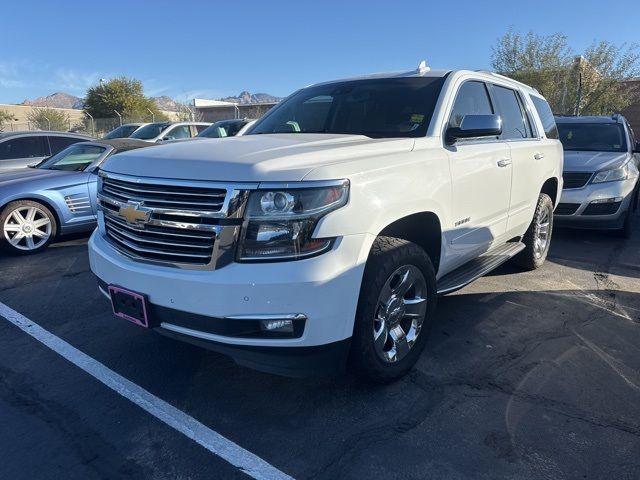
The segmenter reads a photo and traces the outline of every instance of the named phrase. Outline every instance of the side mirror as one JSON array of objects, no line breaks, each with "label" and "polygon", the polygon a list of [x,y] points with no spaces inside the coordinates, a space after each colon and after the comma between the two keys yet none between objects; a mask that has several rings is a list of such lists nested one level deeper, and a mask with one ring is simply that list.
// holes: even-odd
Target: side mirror
[{"label": "side mirror", "polygon": [[636,141],[634,151],[633,153],[639,153],[640,155],[640,141]]},{"label": "side mirror", "polygon": [[459,127],[451,127],[446,130],[446,139],[447,143],[452,144],[458,139],[499,136],[502,132],[502,118],[498,115],[465,115]]}]

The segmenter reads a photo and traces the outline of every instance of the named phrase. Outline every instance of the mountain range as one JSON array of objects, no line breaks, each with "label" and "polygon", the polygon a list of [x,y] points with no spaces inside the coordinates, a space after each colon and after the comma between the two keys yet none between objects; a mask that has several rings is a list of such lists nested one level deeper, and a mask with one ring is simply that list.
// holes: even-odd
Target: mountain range
[{"label": "mountain range", "polygon": [[[26,99],[19,105],[42,107],[58,108],[77,109],[83,109],[84,99],[64,92],[57,92],[50,95],[36,98],[32,100]],[[276,97],[266,93],[258,93],[252,94],[247,91],[243,91],[237,96],[229,96],[218,100],[240,104],[263,103],[274,103],[280,101],[281,97]],[[182,110],[180,103],[167,96],[152,97],[160,110],[171,111],[177,111]]]}]

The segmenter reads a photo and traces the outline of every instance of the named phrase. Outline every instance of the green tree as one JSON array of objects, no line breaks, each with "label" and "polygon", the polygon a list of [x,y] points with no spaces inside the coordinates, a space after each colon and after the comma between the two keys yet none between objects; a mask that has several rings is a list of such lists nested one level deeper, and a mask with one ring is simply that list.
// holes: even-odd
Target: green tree
[{"label": "green tree", "polygon": [[5,110],[0,109],[0,131],[4,130],[5,125],[12,121],[15,118],[12,114]]},{"label": "green tree", "polygon": [[29,122],[34,128],[42,130],[67,131],[70,129],[70,118],[67,113],[60,109],[45,107],[36,107],[29,112],[27,116]]},{"label": "green tree", "polygon": [[96,119],[117,117],[116,110],[126,121],[150,121],[152,116],[151,111],[156,120],[162,120],[166,118],[151,99],[144,95],[141,81],[131,78],[119,77],[89,88],[85,100],[84,110]]},{"label": "green tree", "polygon": [[638,75],[640,71],[640,52],[637,45],[623,45],[619,47],[607,41],[596,42],[579,55],[570,47],[566,36],[559,33],[543,36],[530,32],[524,35],[509,29],[493,48],[492,59],[492,66],[495,71],[536,88],[546,97],[555,113],[562,114],[571,114],[598,115],[619,112],[637,99],[640,92],[629,88],[623,81]]}]

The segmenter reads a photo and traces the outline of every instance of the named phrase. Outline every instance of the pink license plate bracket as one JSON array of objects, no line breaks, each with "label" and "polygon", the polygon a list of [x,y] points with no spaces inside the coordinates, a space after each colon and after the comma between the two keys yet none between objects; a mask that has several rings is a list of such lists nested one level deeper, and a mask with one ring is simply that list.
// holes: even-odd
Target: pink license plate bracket
[{"label": "pink license plate bracket", "polygon": [[108,290],[111,301],[113,312],[115,316],[122,318],[142,327],[149,328],[149,323],[147,301],[144,295],[121,288],[113,285],[109,285]]}]

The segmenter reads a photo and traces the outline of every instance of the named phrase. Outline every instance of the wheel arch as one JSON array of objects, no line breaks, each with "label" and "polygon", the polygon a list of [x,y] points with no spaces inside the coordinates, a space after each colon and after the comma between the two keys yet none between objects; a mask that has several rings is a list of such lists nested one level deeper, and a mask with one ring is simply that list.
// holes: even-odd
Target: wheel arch
[{"label": "wheel arch", "polygon": [[546,180],[543,184],[541,188],[540,192],[548,195],[551,199],[555,208],[559,200],[559,190],[558,192],[559,182],[556,177],[551,177]]},{"label": "wheel arch", "polygon": [[416,244],[425,250],[429,256],[437,273],[441,258],[442,242],[442,229],[439,217],[434,213],[430,211],[424,211],[411,214],[400,218],[385,226],[377,235],[401,238]]},{"label": "wheel arch", "polygon": [[14,198],[9,199],[3,203],[0,207],[0,213],[11,203],[17,201],[30,201],[42,204],[51,212],[54,217],[55,223],[56,221],[55,237],[59,236],[61,229],[61,218],[60,213],[55,206],[53,202],[49,199],[45,197],[35,196],[28,196],[24,197],[20,197]]}]

